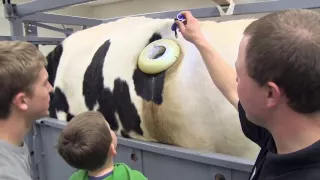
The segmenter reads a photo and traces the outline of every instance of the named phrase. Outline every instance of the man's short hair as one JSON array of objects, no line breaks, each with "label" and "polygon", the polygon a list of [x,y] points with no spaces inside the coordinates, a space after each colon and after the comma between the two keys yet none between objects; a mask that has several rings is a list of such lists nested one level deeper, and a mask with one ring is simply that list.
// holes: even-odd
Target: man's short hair
[{"label": "man's short hair", "polygon": [[315,11],[298,9],[299,10],[287,10],[269,14],[255,21],[245,29],[244,33],[249,39],[246,49],[246,56],[245,58],[248,75],[254,79],[258,84],[262,86],[269,81],[276,83],[284,92],[288,100],[288,105],[294,110],[300,113],[313,113],[320,110],[320,21],[320,14]]},{"label": "man's short hair", "polygon": [[0,41],[0,103],[0,119],[7,119],[11,112],[11,108],[13,97],[20,92],[24,92],[32,96],[34,82],[38,79],[38,75],[41,70],[47,64],[46,59],[42,53],[38,49],[35,45],[27,42],[15,41]]},{"label": "man's short hair", "polygon": [[99,169],[105,164],[108,159],[108,154],[112,140],[110,129],[104,117],[100,112],[96,111],[89,111],[80,114],[71,119],[71,120],[65,127],[60,135],[58,142],[58,152],[63,159],[71,166],[75,168],[89,171],[93,171]]}]

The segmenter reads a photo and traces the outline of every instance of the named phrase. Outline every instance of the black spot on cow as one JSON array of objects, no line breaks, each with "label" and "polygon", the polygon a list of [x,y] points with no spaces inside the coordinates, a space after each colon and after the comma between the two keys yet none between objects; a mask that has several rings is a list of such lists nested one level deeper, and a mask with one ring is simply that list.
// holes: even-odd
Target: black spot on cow
[{"label": "black spot on cow", "polygon": [[84,75],[83,86],[83,93],[85,100],[86,105],[89,110],[93,110],[94,106],[99,103],[99,110],[103,114],[112,129],[118,129],[119,126],[116,120],[115,111],[116,111],[112,93],[109,88],[104,88],[103,77],[103,67],[104,61],[110,46],[110,40],[108,40],[103,44],[101,45],[95,53],[90,64],[87,69]]},{"label": "black spot on cow", "polygon": [[116,107],[114,101],[114,99],[112,93],[109,88],[104,88],[100,94],[98,99],[98,103],[100,106],[98,110],[99,111],[103,114],[105,118],[108,122],[110,126],[111,129],[116,130],[120,127],[119,126],[116,120],[115,111],[116,113]]},{"label": "black spot on cow", "polygon": [[57,70],[60,60],[60,58],[63,52],[63,47],[61,43],[54,48],[54,50],[49,53],[46,58],[47,58],[48,63],[47,64],[46,69],[49,75],[49,76],[48,80],[51,85],[54,86],[55,77],[56,77]]},{"label": "black spot on cow", "polygon": [[69,105],[68,103],[65,95],[59,87],[56,87],[54,91],[54,96],[50,103],[49,112],[50,117],[58,119],[57,118],[56,110],[57,111],[62,111],[66,113],[67,115],[67,119],[66,119],[68,122],[75,116],[69,113]]},{"label": "black spot on cow", "polygon": [[89,110],[93,110],[95,105],[98,103],[99,107],[98,111],[102,113],[110,125],[110,127],[114,130],[118,129],[119,126],[116,120],[116,113],[117,113],[124,129],[121,133],[125,137],[129,137],[128,132],[133,131],[141,135],[143,135],[142,129],[140,127],[141,122],[136,109],[134,105],[131,101],[128,84],[118,78],[114,82],[114,88],[112,92],[110,89],[104,87],[103,78],[103,67],[104,61],[109,49],[111,44],[110,40],[108,40],[103,44],[101,45],[94,55],[91,62],[86,71],[84,75],[83,88],[83,93],[85,100],[86,105]]},{"label": "black spot on cow", "polygon": [[125,131],[121,130],[121,132],[120,132],[122,137],[131,139],[131,138]]},{"label": "black spot on cow", "polygon": [[[137,67],[136,68],[133,75],[133,79],[135,87],[135,90],[138,96],[139,96],[145,100],[154,102],[156,104],[161,104],[163,100],[162,95],[165,77],[165,72],[161,72],[157,74],[147,74],[143,72]],[[157,40],[162,39],[162,36],[158,33],[154,33],[150,39],[149,40],[149,44]]]},{"label": "black spot on cow", "polygon": [[[50,102],[49,112],[49,116],[53,118],[57,118],[56,110],[57,111],[62,111],[66,113],[67,115],[66,120],[69,121],[75,116],[70,113],[69,112],[69,106],[66,97],[59,87],[56,87],[54,92],[50,94],[51,101]],[[48,82],[53,86],[54,86],[54,82],[56,77],[57,69],[59,65],[61,56],[63,52],[63,46],[62,44],[58,44],[54,49],[54,50],[49,53],[46,58],[48,62],[46,68],[47,71],[49,76],[48,78]]]},{"label": "black spot on cow", "polygon": [[98,98],[101,94],[104,88],[103,81],[103,66],[105,58],[110,46],[110,40],[107,40],[104,44],[103,43],[95,53],[90,64],[87,69],[84,75],[83,86],[83,94],[85,98],[85,100],[86,106],[90,109],[88,110],[93,110],[94,106],[97,102]]},{"label": "black spot on cow", "polygon": [[67,112],[67,122],[68,122],[75,116],[71,114],[72,113]]},{"label": "black spot on cow", "polygon": [[149,40],[148,43],[149,41],[148,45],[149,44],[157,40],[163,39],[162,38],[162,37],[160,33],[153,33],[153,34]]},{"label": "black spot on cow", "polygon": [[164,82],[165,77],[165,73],[163,72],[156,74],[154,74],[150,75],[143,72],[138,68],[136,68],[134,72],[133,79],[135,86],[135,90],[138,96],[142,97],[144,100],[153,102],[156,104],[161,104],[163,101],[162,95]]},{"label": "black spot on cow", "polygon": [[[61,43],[54,48],[54,50],[49,53],[46,58],[47,58],[48,63],[47,64],[46,69],[48,73],[48,82],[53,86],[54,86],[54,82],[56,77],[57,70],[60,60],[60,58],[63,52],[63,47]],[[50,93],[50,98],[53,99],[54,99],[54,93]]]},{"label": "black spot on cow", "polygon": [[113,94],[116,107],[119,117],[122,123],[122,125],[125,131],[125,133],[131,131],[129,130],[133,130],[136,132],[141,135],[143,135],[143,132],[140,126],[140,118],[136,109],[134,105],[131,101],[130,93],[128,84],[124,81],[118,78],[114,80],[114,85]]}]

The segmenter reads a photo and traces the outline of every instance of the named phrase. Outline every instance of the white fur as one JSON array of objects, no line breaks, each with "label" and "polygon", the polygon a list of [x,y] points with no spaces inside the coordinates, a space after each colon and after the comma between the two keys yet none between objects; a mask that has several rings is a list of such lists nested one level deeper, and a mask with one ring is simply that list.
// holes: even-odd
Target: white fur
[{"label": "white fur", "polygon": [[[99,25],[73,34],[63,42],[64,49],[61,58],[54,86],[59,86],[65,94],[72,114],[76,115],[87,110],[82,93],[83,75],[91,61],[94,54],[101,44],[110,39],[111,45],[106,57],[103,69],[104,77],[104,85],[112,90],[114,79],[120,76],[122,80],[126,80],[130,88],[131,99],[135,106],[142,121],[141,126],[144,132],[144,138],[132,133],[133,138],[149,141],[167,142],[174,142],[175,145],[193,149],[204,150],[253,159],[255,158],[259,149],[257,145],[247,139],[241,129],[237,111],[226,99],[213,83],[198,51],[193,44],[186,41],[181,35],[176,39],[170,28],[173,23],[173,19],[151,19],[143,17],[128,17],[117,21]],[[166,77],[163,94],[164,100],[160,107],[146,102],[136,94],[132,77],[140,53],[154,32],[160,32],[163,38],[176,40],[182,48],[184,58],[179,66],[170,76]],[[212,21],[200,22],[203,32],[214,48],[219,51],[228,63],[233,66],[236,59],[243,30],[254,19],[246,19],[217,23]],[[159,118],[149,118],[143,115],[152,109],[156,109]],[[58,119],[66,120],[66,113],[59,113]]]}]

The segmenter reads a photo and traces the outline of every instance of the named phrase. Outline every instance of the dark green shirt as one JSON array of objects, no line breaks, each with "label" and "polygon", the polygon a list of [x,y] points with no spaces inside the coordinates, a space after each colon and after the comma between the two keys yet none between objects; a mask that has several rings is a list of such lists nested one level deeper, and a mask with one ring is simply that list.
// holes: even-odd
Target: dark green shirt
[{"label": "dark green shirt", "polygon": [[114,168],[112,172],[107,173],[107,174],[100,177],[89,177],[88,175],[88,171],[84,170],[80,170],[74,173],[69,179],[70,180],[88,180],[92,179],[99,180],[147,180],[147,179],[141,172],[134,170],[131,169],[126,165],[122,163],[118,163],[114,165]]}]

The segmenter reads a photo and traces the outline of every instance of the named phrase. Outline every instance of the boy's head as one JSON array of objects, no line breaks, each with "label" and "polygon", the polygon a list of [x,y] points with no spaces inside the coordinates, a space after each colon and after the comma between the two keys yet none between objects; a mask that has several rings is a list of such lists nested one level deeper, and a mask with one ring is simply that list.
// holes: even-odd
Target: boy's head
[{"label": "boy's head", "polygon": [[0,120],[4,121],[9,119],[12,117],[23,117],[27,120],[33,121],[47,115],[50,101],[50,92],[52,91],[52,87],[48,80],[48,74],[45,68],[47,62],[45,56],[40,52],[36,46],[28,42],[18,41],[1,41],[0,44],[0,100]]},{"label": "boy's head", "polygon": [[75,168],[80,169],[91,171],[97,170],[103,167],[109,159],[113,158],[116,154],[116,149],[117,141],[115,133],[111,130],[107,122],[104,117],[100,112],[89,111],[80,114],[74,117],[65,127],[60,135],[58,142],[58,152],[63,159],[71,166]]}]

